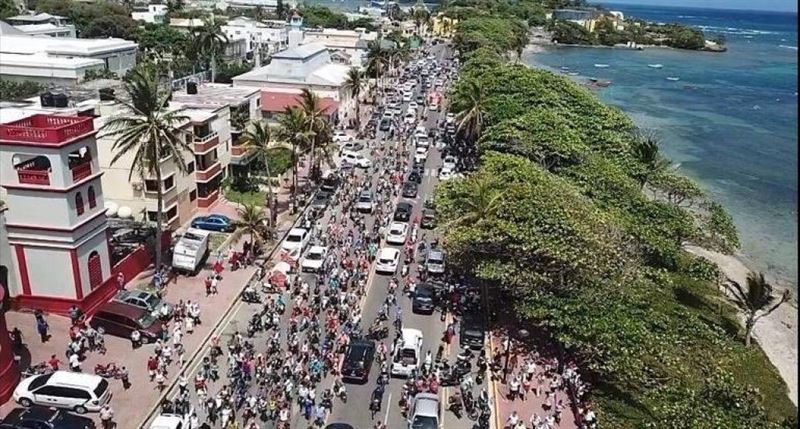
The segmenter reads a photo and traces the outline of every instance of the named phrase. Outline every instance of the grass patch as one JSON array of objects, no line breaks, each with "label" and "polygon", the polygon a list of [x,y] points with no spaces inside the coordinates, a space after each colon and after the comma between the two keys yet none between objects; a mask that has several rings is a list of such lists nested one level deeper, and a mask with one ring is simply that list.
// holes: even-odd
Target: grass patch
[{"label": "grass patch", "polygon": [[229,234],[219,233],[211,233],[209,239],[209,250],[213,255],[218,251],[220,246],[229,238]]},{"label": "grass patch", "polygon": [[263,207],[266,203],[266,192],[256,191],[239,191],[229,187],[225,192],[225,198],[230,201],[245,205],[255,204],[255,205]]}]

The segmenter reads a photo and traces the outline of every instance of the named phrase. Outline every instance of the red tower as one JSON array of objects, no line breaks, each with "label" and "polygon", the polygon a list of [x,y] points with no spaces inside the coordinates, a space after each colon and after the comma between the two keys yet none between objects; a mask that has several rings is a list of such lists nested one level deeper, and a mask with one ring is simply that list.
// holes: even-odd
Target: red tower
[{"label": "red tower", "polygon": [[[11,396],[20,378],[20,374],[14,360],[14,355],[9,335],[5,318],[5,308],[0,304],[0,404],[5,403]],[[4,285],[0,285],[0,303],[3,303],[5,299],[5,289]]]}]

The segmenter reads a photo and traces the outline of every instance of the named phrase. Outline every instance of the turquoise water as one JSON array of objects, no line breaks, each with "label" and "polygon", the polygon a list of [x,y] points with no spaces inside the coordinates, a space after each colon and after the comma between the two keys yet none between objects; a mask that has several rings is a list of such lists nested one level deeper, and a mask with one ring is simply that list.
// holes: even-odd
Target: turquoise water
[{"label": "turquoise water", "polygon": [[[660,22],[680,22],[703,27],[708,34],[722,33],[726,37],[729,51],[720,54],[658,49],[639,51],[581,48],[552,48],[543,53],[527,54],[524,59],[527,63],[557,70],[566,67],[581,74],[575,79],[590,77],[612,80],[612,86],[597,91],[601,99],[624,110],[642,127],[654,130],[661,139],[663,150],[683,173],[693,178],[732,214],[741,236],[743,259],[751,268],[765,270],[782,281],[797,285],[797,33],[796,14],[690,9],[620,5],[608,5],[609,9]],[[663,64],[663,69],[649,68],[647,64]],[[608,64],[609,68],[596,68],[593,64]],[[666,77],[678,77],[679,81],[668,81]]]}]

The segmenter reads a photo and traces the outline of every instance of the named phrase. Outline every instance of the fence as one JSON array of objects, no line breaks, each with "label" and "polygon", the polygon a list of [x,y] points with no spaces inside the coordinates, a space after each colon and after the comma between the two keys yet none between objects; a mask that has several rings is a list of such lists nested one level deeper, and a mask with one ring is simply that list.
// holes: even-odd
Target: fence
[{"label": "fence", "polygon": [[173,80],[171,83],[171,87],[173,91],[185,88],[188,82],[193,82],[200,83],[209,82],[211,78],[211,74],[210,70],[207,70],[190,75],[177,79]]}]

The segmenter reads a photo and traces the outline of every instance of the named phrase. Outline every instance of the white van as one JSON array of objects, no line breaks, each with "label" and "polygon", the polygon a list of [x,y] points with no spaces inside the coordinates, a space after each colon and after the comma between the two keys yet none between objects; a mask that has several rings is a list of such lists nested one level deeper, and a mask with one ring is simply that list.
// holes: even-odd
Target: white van
[{"label": "white van", "polygon": [[173,253],[172,267],[179,271],[190,273],[196,273],[199,269],[204,259],[208,252],[208,248],[210,233],[209,231],[193,228],[189,228],[174,246]]},{"label": "white van", "polygon": [[22,406],[28,407],[34,404],[50,407],[63,408],[72,410],[79,414],[83,414],[87,412],[96,412],[109,402],[112,396],[108,381],[101,377],[96,375],[63,371],[57,371],[50,374],[32,376],[23,380],[18,384],[13,393],[13,399]]},{"label": "white van", "polygon": [[394,351],[392,362],[391,374],[394,376],[402,376],[407,377],[411,375],[412,371],[419,368],[421,357],[421,349],[423,341],[423,335],[421,331],[417,329],[403,328],[401,331],[401,337],[402,341]]}]

